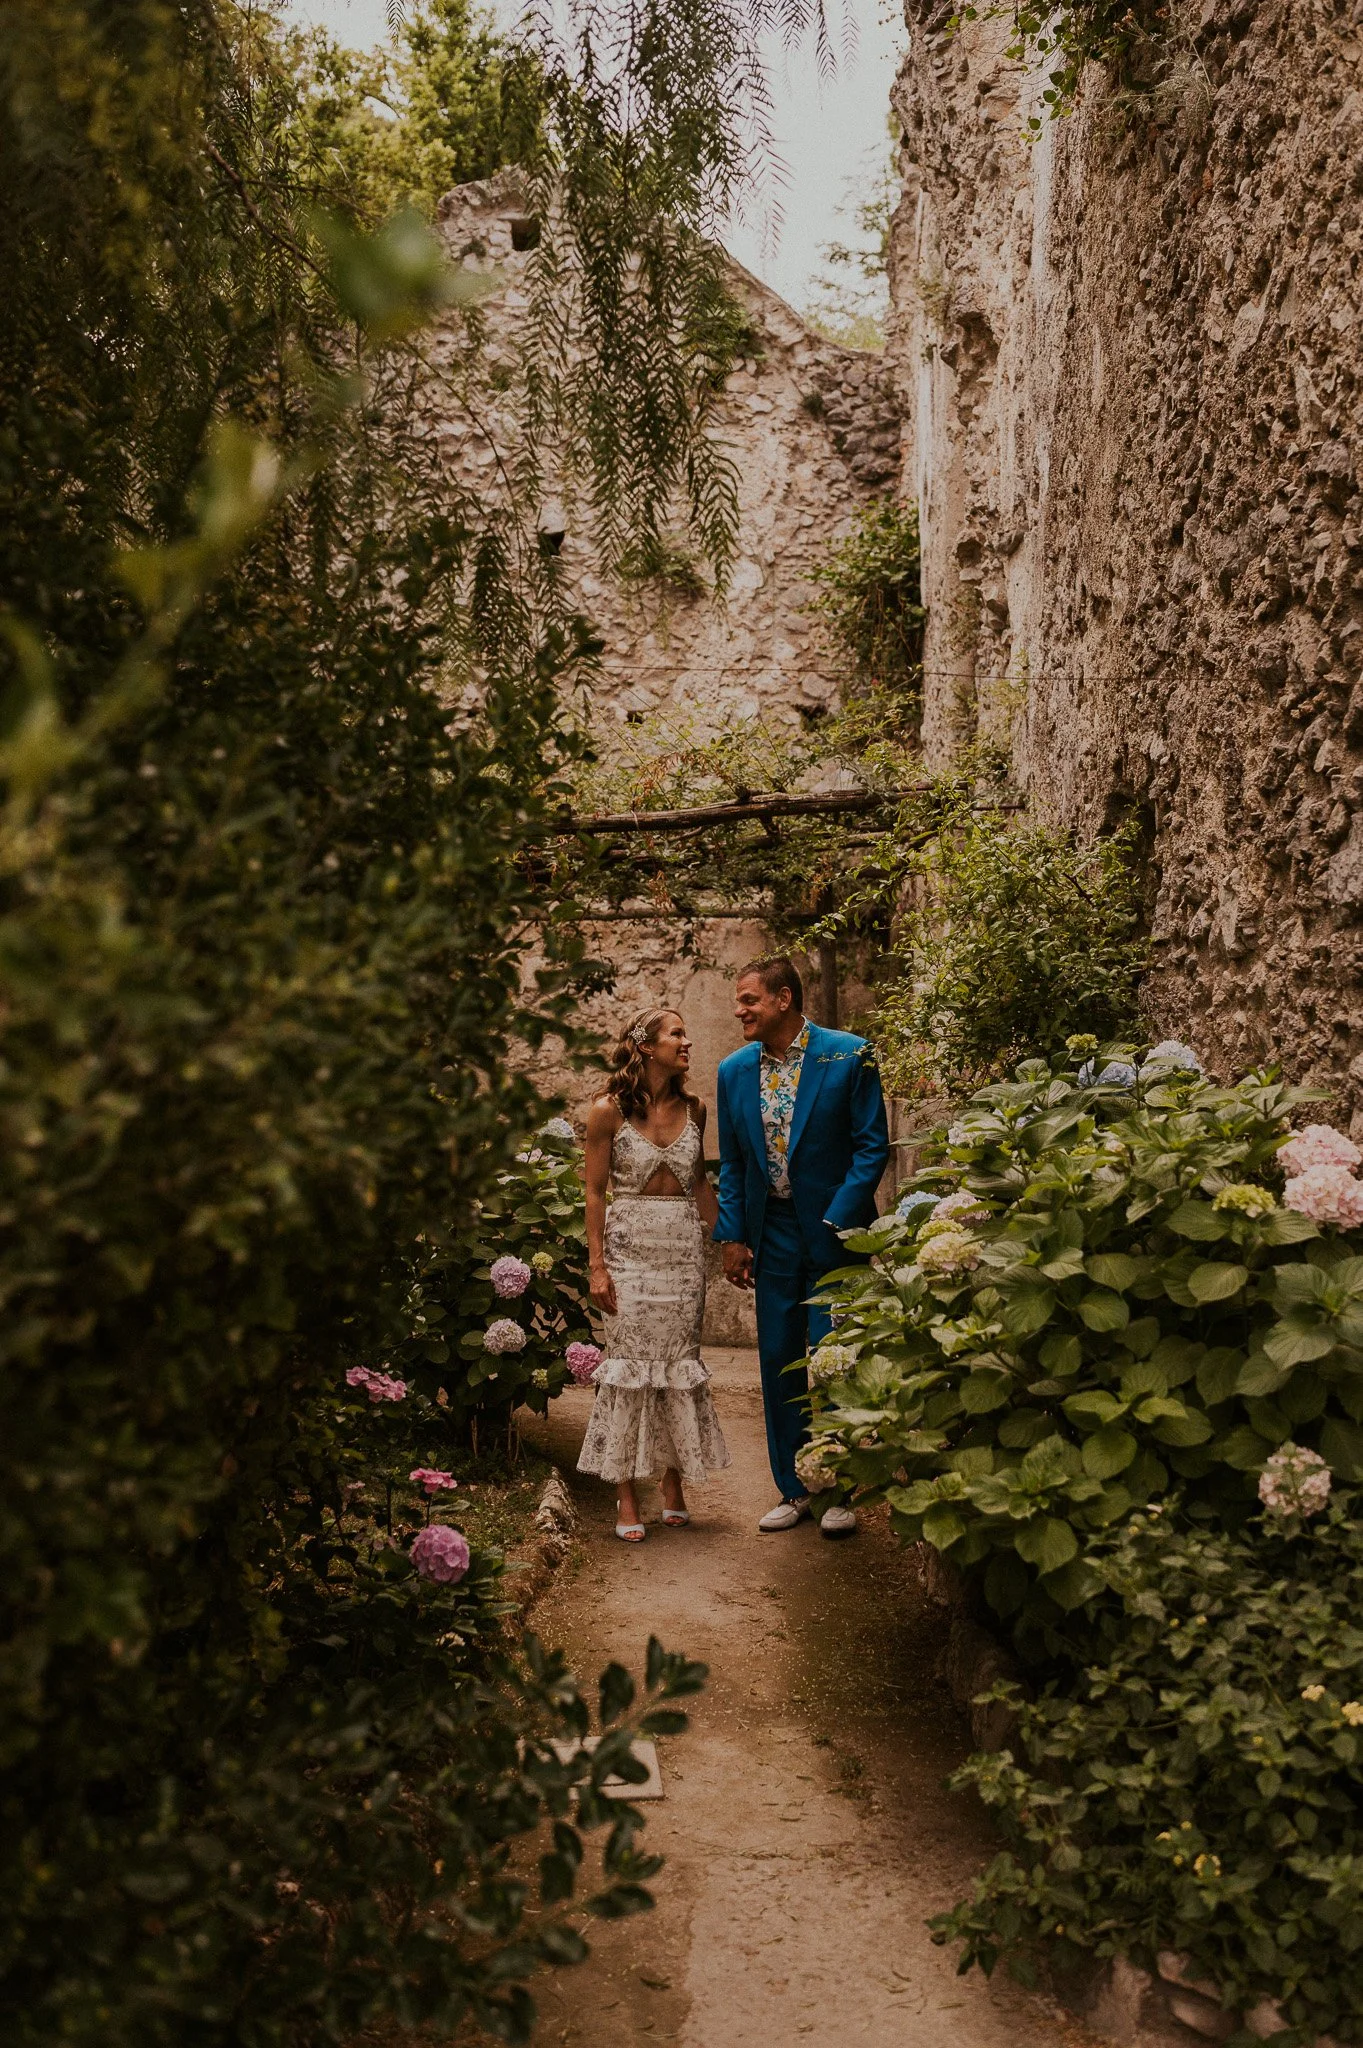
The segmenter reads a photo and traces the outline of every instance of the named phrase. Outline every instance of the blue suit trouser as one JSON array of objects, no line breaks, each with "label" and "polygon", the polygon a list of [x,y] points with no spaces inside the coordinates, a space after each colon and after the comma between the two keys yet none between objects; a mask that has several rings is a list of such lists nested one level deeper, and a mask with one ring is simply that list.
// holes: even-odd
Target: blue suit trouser
[{"label": "blue suit trouser", "polygon": [[832,1328],[828,1310],[808,1302],[825,1272],[833,1269],[810,1254],[792,1202],[769,1196],[755,1262],[755,1297],[760,1367],[770,1464],[781,1497],[794,1500],[807,1492],[795,1471],[794,1458],[808,1437],[808,1374],[785,1370],[803,1357]]}]

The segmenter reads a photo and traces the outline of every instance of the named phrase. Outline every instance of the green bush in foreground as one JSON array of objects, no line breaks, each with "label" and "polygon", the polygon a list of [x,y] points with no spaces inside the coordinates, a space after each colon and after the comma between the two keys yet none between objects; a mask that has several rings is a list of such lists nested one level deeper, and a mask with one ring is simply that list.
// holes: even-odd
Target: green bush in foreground
[{"label": "green bush in foreground", "polygon": [[1140,1514],[1085,1553],[1115,1605],[1107,1650],[1052,1684],[1033,1703],[1002,1687],[1020,1713],[1017,1749],[973,1757],[953,1782],[975,1788],[1000,1821],[1008,1845],[977,1881],[971,1897],[934,1923],[934,1939],[964,1942],[962,1968],[1004,1959],[1025,1976],[1043,1945],[1058,1965],[1126,1953],[1152,1969],[1162,1949],[1188,1957],[1187,1975],[1220,1986],[1227,2008],[1246,2012],[1266,1999],[1279,2003],[1282,2048],[1325,2034],[1354,2041],[1363,2033],[1363,1544],[1358,1495],[1338,1493],[1322,1522],[1291,1525],[1265,1514],[1236,1535],[1190,1527],[1170,1515]]},{"label": "green bush in foreground", "polygon": [[[1291,1439],[1314,1448],[1346,1479],[1363,1479],[1363,1263],[1358,1232],[1334,1229],[1282,1204],[1276,1154],[1288,1136],[1287,1113],[1302,1097],[1263,1074],[1224,1088],[1195,1070],[1152,1058],[1137,1077],[1128,1063],[1083,1086],[1074,1062],[1024,1064],[1016,1081],[983,1090],[930,1152],[918,1180],[927,1207],[883,1219],[848,1245],[873,1257],[825,1287],[838,1327],[813,1360],[818,1395],[815,1453],[865,1495],[888,1499],[895,1527],[906,1540],[925,1539],[981,1585],[989,1605],[1034,1635],[1102,1590],[1086,1551],[1101,1531],[1177,1486],[1192,1513],[1236,1522],[1252,1510],[1256,1476],[1275,1447]],[[952,1213],[924,1222],[932,1197],[952,1195]]]}]

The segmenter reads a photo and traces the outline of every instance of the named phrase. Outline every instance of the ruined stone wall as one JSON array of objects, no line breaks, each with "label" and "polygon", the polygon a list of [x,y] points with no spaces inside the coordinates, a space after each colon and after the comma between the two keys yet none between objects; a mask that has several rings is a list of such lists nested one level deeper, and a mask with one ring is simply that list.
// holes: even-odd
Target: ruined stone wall
[{"label": "ruined stone wall", "polygon": [[[536,517],[564,582],[565,599],[592,621],[605,649],[588,696],[587,715],[609,747],[627,738],[624,727],[647,724],[641,744],[656,749],[664,732],[698,740],[739,718],[787,728],[836,708],[841,674],[806,608],[814,592],[809,572],[869,499],[894,487],[901,467],[899,411],[882,357],[837,346],[814,333],[774,294],[735,263],[730,283],[749,319],[750,345],[727,379],[715,429],[735,460],[739,493],[738,558],[722,602],[679,532],[666,576],[611,579],[602,573],[588,513],[563,477],[551,477]],[[444,380],[429,424],[450,467],[487,500],[505,497],[516,468],[528,264],[535,232],[519,177],[509,172],[448,193],[439,210],[439,230],[452,259],[466,269],[496,274],[497,289],[479,308],[483,345],[471,356],[461,318],[453,317],[436,339],[435,360]],[[705,917],[690,925],[655,915],[644,901],[587,928],[591,950],[615,966],[615,987],[582,1003],[579,1023],[605,1052],[630,1014],[654,1005],[680,1008],[695,1039],[693,1080],[711,1109],[709,1153],[717,1151],[713,1114],[716,1066],[740,1041],[731,1006],[736,967],[771,944],[759,922]],[[601,1066],[571,1064],[553,1040],[535,1058],[539,1086],[562,1094],[579,1126],[603,1079]],[[711,1342],[754,1342],[750,1297],[713,1285],[706,1331]],[[821,1015],[829,999],[811,974],[812,1007]],[[539,962],[526,960],[528,986]]]},{"label": "ruined stone wall", "polygon": [[1203,0],[1174,7],[1172,58],[1154,102],[1134,111],[1092,70],[1075,114],[1027,134],[1041,87],[1005,58],[1006,23],[981,21],[949,33],[950,5],[909,0],[910,47],[894,92],[904,131],[904,191],[894,230],[892,358],[908,429],[903,492],[921,502],[928,605],[925,743],[937,759],[981,733],[1007,745],[1039,809],[1087,834],[1134,820],[1148,864],[1156,959],[1146,992],[1152,1023],[1188,1039],[1223,1070],[1269,1055],[1338,1091],[1334,1108],[1363,1126],[1363,686],[1363,433],[1363,0]]},{"label": "ruined stone wall", "polygon": [[[722,603],[679,534],[673,575],[640,580],[611,580],[601,572],[589,517],[564,482],[557,483],[539,513],[541,528],[553,535],[568,600],[590,618],[605,645],[587,711],[608,744],[628,725],[649,722],[646,745],[658,745],[657,727],[701,738],[736,718],[789,727],[837,706],[840,672],[806,608],[815,591],[808,573],[868,499],[893,487],[900,469],[900,425],[892,385],[879,355],[842,348],[815,334],[783,301],[735,263],[730,282],[749,319],[751,346],[728,377],[715,429],[734,457],[739,481],[738,559]],[[453,468],[487,494],[514,465],[527,264],[528,219],[520,180],[511,172],[451,191],[439,208],[439,230],[453,259],[466,268],[496,273],[500,287],[480,309],[487,336],[472,372],[470,397],[432,424]],[[770,943],[761,925],[727,919],[700,920],[692,927],[650,915],[642,902],[635,918],[605,920],[588,931],[595,950],[617,967],[616,989],[584,1003],[582,1023],[607,1043],[632,1011],[651,1003],[681,1007],[696,1040],[697,1087],[711,1103],[717,1061],[739,1043],[729,992],[734,968]],[[569,1067],[550,1045],[543,1067],[544,1085],[564,1091],[578,1118],[601,1085],[600,1071]],[[448,355],[464,350],[461,331],[451,323]]]}]

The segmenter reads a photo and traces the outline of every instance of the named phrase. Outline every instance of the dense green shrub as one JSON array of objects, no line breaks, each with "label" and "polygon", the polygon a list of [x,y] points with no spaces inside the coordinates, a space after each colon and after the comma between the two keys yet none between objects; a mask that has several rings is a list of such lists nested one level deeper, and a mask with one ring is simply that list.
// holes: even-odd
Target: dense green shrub
[{"label": "dense green shrub", "polygon": [[821,617],[839,655],[847,662],[857,683],[879,687],[916,703],[921,693],[920,667],[925,610],[921,600],[921,557],[917,507],[881,499],[862,510],[851,531],[812,572],[811,579],[820,589],[810,609]]},{"label": "dense green shrub", "polygon": [[895,966],[878,993],[875,1030],[888,1085],[904,1096],[964,1092],[1008,1071],[1021,1057],[1056,1055],[1071,1034],[1085,1029],[1115,1039],[1136,1029],[1138,984],[1145,965],[1142,906],[1128,841],[1121,835],[1087,844],[987,809],[952,820],[915,863],[916,888],[900,914],[894,942]]},{"label": "dense green shrub", "polygon": [[[398,1370],[439,1399],[449,1415],[466,1426],[482,1417],[505,1423],[519,1404],[541,1413],[570,1380],[566,1357],[568,1345],[593,1341],[588,1315],[585,1204],[580,1152],[569,1125],[557,1119],[543,1127],[478,1202],[465,1231],[431,1232],[404,1310],[413,1334],[395,1354]],[[523,1347],[489,1350],[485,1340],[496,1322],[514,1322],[524,1333]],[[523,1271],[509,1275],[510,1292],[500,1294],[491,1277],[497,1260],[514,1261]]]},{"label": "dense green shrub", "polygon": [[[930,1146],[916,1185],[928,1198],[847,1241],[873,1258],[829,1285],[838,1327],[813,1364],[823,1386],[815,1425],[822,1458],[872,1496],[884,1496],[901,1535],[928,1541],[979,1583],[996,1613],[1020,1617],[1025,1632],[1051,1625],[1102,1589],[1086,1551],[1096,1534],[1176,1486],[1194,1512],[1236,1522],[1252,1509],[1256,1476],[1272,1450],[1290,1438],[1318,1449],[1339,1474],[1363,1479],[1363,1277],[1357,1232],[1328,1229],[1279,1201],[1276,1159],[1297,1094],[1263,1074],[1224,1088],[1178,1060],[1190,1057],[1177,1048],[1140,1069],[1090,1060],[1082,1086],[1074,1058],[1023,1064],[1015,1081],[979,1091],[958,1122]],[[931,1217],[932,1197],[952,1195],[955,1216]]]},{"label": "dense green shrub", "polygon": [[1084,1644],[1082,1662],[1030,1703],[1006,1689],[1021,1718],[1015,1750],[972,1758],[955,1782],[975,1788],[1001,1821],[1008,1846],[977,1881],[972,1897],[936,1922],[936,1938],[964,1941],[963,1962],[991,1967],[1000,1955],[1025,1972],[1043,1943],[1056,1963],[1124,1953],[1153,1968],[1162,1949],[1188,1957],[1187,1975],[1218,1986],[1232,2011],[1278,2001],[1285,2048],[1325,2035],[1358,2040],[1363,2000],[1363,1552],[1357,1495],[1337,1494],[1326,1518],[1291,1527],[1266,1514],[1236,1534],[1189,1526],[1172,1515],[1138,1515],[1085,1552],[1114,1602],[1104,1650]]}]

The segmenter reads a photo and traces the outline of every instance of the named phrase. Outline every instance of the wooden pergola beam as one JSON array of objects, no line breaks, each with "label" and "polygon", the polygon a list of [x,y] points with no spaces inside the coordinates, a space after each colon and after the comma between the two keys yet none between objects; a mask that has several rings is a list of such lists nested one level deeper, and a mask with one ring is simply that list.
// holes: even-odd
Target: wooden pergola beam
[{"label": "wooden pergola beam", "polygon": [[880,792],[842,791],[808,794],[765,793],[739,800],[677,810],[606,813],[562,818],[550,829],[557,837],[692,830],[751,819],[765,820],[792,816],[854,814],[893,804],[912,796],[931,793],[926,786],[922,788]]}]

